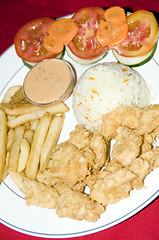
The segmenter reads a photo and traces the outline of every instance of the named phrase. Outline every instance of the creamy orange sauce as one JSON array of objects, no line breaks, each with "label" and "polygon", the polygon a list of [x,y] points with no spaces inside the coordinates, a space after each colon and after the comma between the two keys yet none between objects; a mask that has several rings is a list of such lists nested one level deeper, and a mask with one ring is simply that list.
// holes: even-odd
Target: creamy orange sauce
[{"label": "creamy orange sauce", "polygon": [[25,79],[23,87],[25,93],[28,98],[29,99],[35,103],[39,103],[43,104],[50,103],[58,99],[65,93],[69,86],[72,78],[70,69],[66,63],[58,60],[49,60],[40,63],[30,70]]}]

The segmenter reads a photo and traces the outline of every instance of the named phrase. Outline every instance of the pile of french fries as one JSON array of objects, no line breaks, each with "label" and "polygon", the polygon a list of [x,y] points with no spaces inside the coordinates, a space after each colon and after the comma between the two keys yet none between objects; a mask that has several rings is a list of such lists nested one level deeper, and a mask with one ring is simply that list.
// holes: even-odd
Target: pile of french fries
[{"label": "pile of french fries", "polygon": [[36,179],[38,171],[43,172],[47,165],[53,150],[56,147],[63,125],[65,113],[69,110],[67,106],[63,102],[43,107],[38,106],[30,103],[26,101],[24,94],[23,96],[22,86],[14,86],[9,88],[5,95],[1,103],[0,114],[0,183],[4,180],[9,173],[19,188],[24,192],[23,181],[24,177],[27,177],[33,180]]}]

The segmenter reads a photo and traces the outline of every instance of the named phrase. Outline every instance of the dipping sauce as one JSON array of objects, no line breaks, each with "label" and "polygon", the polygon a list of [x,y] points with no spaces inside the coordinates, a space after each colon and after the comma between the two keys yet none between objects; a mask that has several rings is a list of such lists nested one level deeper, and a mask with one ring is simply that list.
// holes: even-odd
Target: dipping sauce
[{"label": "dipping sauce", "polygon": [[23,90],[25,95],[28,100],[35,104],[44,105],[54,103],[65,100],[69,97],[72,91],[75,84],[75,76],[70,64],[67,62],[63,60],[57,59],[49,59],[51,60],[46,60],[41,62],[32,68],[26,76],[25,81],[24,79]]}]

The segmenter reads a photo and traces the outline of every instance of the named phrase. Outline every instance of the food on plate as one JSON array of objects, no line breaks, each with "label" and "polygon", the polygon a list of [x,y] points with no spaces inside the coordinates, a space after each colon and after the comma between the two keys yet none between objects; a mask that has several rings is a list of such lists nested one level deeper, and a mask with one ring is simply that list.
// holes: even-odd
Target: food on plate
[{"label": "food on plate", "polygon": [[[54,113],[43,111],[43,115],[34,120],[31,119],[26,122],[21,122],[13,128],[8,126],[5,155],[5,159],[2,177],[4,179],[8,172],[15,183],[24,194],[27,205],[33,205],[45,208],[54,209],[59,217],[66,217],[78,220],[83,220],[93,222],[98,220],[109,204],[113,204],[130,195],[130,191],[134,189],[142,189],[145,177],[155,168],[159,168],[159,148],[153,145],[157,140],[159,130],[159,121],[157,113],[159,109],[158,105],[150,105],[146,107],[137,107],[121,106],[106,114],[104,114],[101,131],[97,133],[91,131],[79,125],[70,133],[70,137],[64,142],[58,143],[59,136],[62,129],[64,117],[64,112],[57,111],[58,107]],[[14,104],[13,99],[17,100],[16,95],[20,88],[15,88],[17,91],[8,90],[8,97],[3,102],[1,111],[6,117],[6,128],[7,126],[7,121],[11,121],[18,117],[28,114],[34,114],[33,110],[38,111],[37,106],[31,108],[30,112],[26,99]],[[21,116],[18,108],[22,109],[22,104],[28,110],[22,111]],[[152,123],[152,119],[155,119],[155,124]],[[48,107],[43,107],[43,109],[48,109]],[[5,101],[9,98],[9,102]],[[66,110],[68,108],[64,105]]]},{"label": "food on plate", "polygon": [[[145,177],[155,168],[159,167],[159,148],[153,146],[157,136],[156,125],[151,131],[152,136],[145,134],[141,134],[138,127],[140,118],[144,113],[148,107],[142,108],[136,108],[136,113],[133,107],[127,107],[127,121],[123,117],[118,128],[113,130],[116,132],[111,135],[115,136],[109,141],[104,137],[104,133],[94,133],[78,125],[75,128],[70,134],[70,138],[66,141],[57,145],[53,151],[47,166],[43,172],[38,172],[36,180],[29,184],[35,184],[38,190],[34,191],[31,189],[32,193],[29,197],[30,204],[37,205],[47,207],[48,203],[44,200],[40,200],[36,199],[41,187],[38,183],[43,183],[42,187],[46,186],[45,191],[47,187],[52,188],[58,192],[57,205],[54,207],[59,217],[67,217],[78,220],[97,221],[103,212],[109,204],[113,204],[130,195],[130,191],[134,189],[141,189],[143,186]],[[145,143],[145,141],[152,146],[145,152],[140,151]],[[135,116],[135,125],[130,124],[126,127],[121,123],[134,121]],[[120,112],[118,108],[112,112]],[[110,151],[110,147],[112,144],[112,151]],[[115,138],[116,142],[112,143]],[[106,124],[108,129],[110,127]]]},{"label": "food on plate", "polygon": [[141,66],[150,61],[154,55],[156,51],[158,43],[157,41],[156,43],[152,50],[148,53],[142,56],[132,57],[125,57],[121,55],[119,55],[113,48],[112,50],[113,54],[117,60],[119,62],[125,65],[132,67],[136,67]]},{"label": "food on plate", "polygon": [[28,141],[24,138],[23,138],[20,145],[20,149],[19,160],[18,165],[17,172],[22,172],[25,168],[27,164],[29,158],[30,150],[30,145]]},{"label": "food on plate", "polygon": [[140,148],[141,146],[142,140],[141,136],[134,131],[129,129],[129,128],[122,126],[123,127],[119,126],[117,130],[117,134],[116,141],[113,147],[112,154],[111,153],[112,158],[116,159],[118,163],[119,163],[123,166],[126,166],[132,163],[136,157],[138,157],[141,150]]},{"label": "food on plate", "polygon": [[[56,145],[59,138],[62,126],[65,111],[68,111],[68,107],[64,104],[62,102],[56,105],[44,108],[34,105],[30,104],[22,93],[22,86],[14,86],[9,88],[3,98],[1,105],[1,111],[2,115],[0,120],[6,120],[1,122],[1,134],[0,136],[2,141],[0,141],[3,145],[1,148],[1,154],[5,154],[1,158],[1,163],[0,165],[2,174],[0,178],[4,180],[8,173],[11,173],[17,184],[24,193],[24,188],[22,182],[25,175],[23,171],[27,172],[27,165],[29,165],[31,155],[35,154],[36,158],[33,161],[40,160],[38,153],[38,148],[41,142],[44,142],[43,148],[40,148],[40,152],[42,151],[43,156],[42,165],[45,166],[47,159],[52,150]],[[20,117],[24,121],[16,121],[15,125],[11,127],[7,126],[9,121],[15,120]],[[36,170],[36,164],[32,164],[31,170]],[[40,130],[39,133],[35,134],[36,130],[39,126]],[[36,141],[39,145],[34,144]],[[47,135],[45,140],[44,135]],[[40,136],[38,139],[38,134],[40,134]],[[62,112],[59,112],[61,108]],[[6,137],[4,136],[6,131]],[[49,113],[50,109],[52,111]]]},{"label": "food on plate", "polygon": [[[10,87],[5,94],[3,98],[2,103],[8,103],[12,101],[15,103],[15,98],[18,99],[20,98],[17,96],[17,93],[21,92],[22,88],[23,87],[19,85],[15,85],[15,86]],[[21,101],[23,100],[22,98]],[[13,101],[12,99],[13,97]],[[24,95],[23,96],[24,98]]]},{"label": "food on plate", "polygon": [[41,150],[40,163],[40,170],[42,173],[45,169],[47,165],[51,154],[53,149],[56,147],[61,131],[63,126],[64,119],[64,115],[59,115],[61,116],[55,116],[51,121],[50,126],[45,139],[43,146]]},{"label": "food on plate", "polygon": [[124,126],[134,130],[136,127],[137,129],[139,116],[140,116],[142,111],[141,108],[137,107],[131,107],[131,108],[128,106],[121,106],[117,108],[115,110],[108,112],[109,113],[103,115],[102,118],[101,132],[105,137],[106,139],[110,140],[116,137],[117,135],[116,129],[117,130],[120,126]]},{"label": "food on plate", "polygon": [[49,51],[55,54],[57,54],[63,51],[64,46],[68,45],[76,35],[78,31],[78,24],[70,18],[62,18],[64,19],[59,19],[53,22],[49,28],[48,27],[47,33],[44,39],[44,47]]},{"label": "food on plate", "polygon": [[[153,55],[156,48],[155,45],[157,41],[158,37],[158,25],[157,21],[155,17],[151,12],[143,10],[139,10],[127,16],[128,29],[128,33],[127,37],[124,42],[114,47],[114,54],[119,61],[126,64],[131,65],[143,64],[145,60],[147,62]],[[132,59],[132,64],[131,62]]]},{"label": "food on plate", "polygon": [[147,85],[145,81],[138,72],[128,67],[118,63],[113,62],[109,63],[98,64],[93,66],[89,68],[82,74],[77,83],[73,91],[73,107],[74,113],[78,123],[85,126],[89,129],[96,131],[100,131],[102,120],[102,115],[107,113],[122,105],[129,106],[136,106],[143,107],[150,103],[150,93]]},{"label": "food on plate", "polygon": [[0,109],[0,184],[2,180],[3,173],[5,166],[6,153],[7,147],[7,119],[6,115],[3,110]]},{"label": "food on plate", "polygon": [[87,195],[77,191],[72,191],[74,190],[70,189],[61,194],[58,200],[57,209],[57,211],[56,211],[59,217],[67,217],[72,218],[78,220],[85,220],[89,222],[94,222],[98,220],[102,212],[103,213],[105,209],[100,203],[99,203],[90,199]]},{"label": "food on plate", "polygon": [[48,113],[45,113],[41,118],[37,127],[35,131],[33,139],[31,148],[28,162],[26,166],[26,170],[25,171],[27,176],[31,179],[35,179],[38,171],[38,167],[40,162],[40,158],[41,150],[43,146],[50,124],[52,117],[52,115]]},{"label": "food on plate", "polygon": [[11,147],[10,154],[7,164],[7,167],[8,171],[17,171],[19,158],[20,147],[22,139],[24,134],[25,128],[24,126],[17,126],[15,129],[13,140]]},{"label": "food on plate", "polygon": [[125,12],[123,8],[119,7],[111,7],[106,10],[104,14],[104,21],[102,18],[99,24],[96,36],[97,40],[103,47],[107,46],[110,49],[122,43],[126,39],[128,32],[128,26]]},{"label": "food on plate", "polygon": [[75,61],[81,64],[89,64],[97,61],[104,57],[107,52],[107,47],[102,47],[97,40],[96,36],[97,28],[98,30],[98,25],[101,19],[104,19],[104,9],[99,7],[87,7],[81,9],[74,14],[72,18],[78,25],[79,27],[78,33],[76,35],[66,48],[66,50],[69,56]]},{"label": "food on plate", "polygon": [[57,54],[55,54],[47,50],[44,46],[44,38],[47,33],[48,29],[55,20],[51,18],[47,17],[42,17],[44,18],[39,18],[31,21],[22,26],[16,34],[14,40],[15,49],[18,56],[28,63],[30,65],[32,65],[32,63],[36,63],[41,61],[45,59],[54,58],[52,57],[57,57]]},{"label": "food on plate", "polygon": [[28,205],[34,205],[47,208],[55,208],[57,205],[57,200],[59,196],[59,195],[56,189],[50,187],[45,185],[42,183],[38,183],[37,181],[33,181],[28,178],[24,178],[24,186],[26,197],[25,197],[27,206]]},{"label": "food on plate", "polygon": [[35,66],[29,71],[24,80],[23,87],[24,93],[28,101],[38,105],[46,105],[63,101],[67,99],[71,94],[76,82],[76,79],[74,71],[71,65],[67,61],[56,59],[52,59],[50,60],[46,60],[41,62]]},{"label": "food on plate", "polygon": [[136,177],[136,175],[132,172],[128,170],[125,168],[120,168],[122,169],[116,171],[112,173],[107,172],[106,176],[105,177],[100,179],[101,178],[97,179],[93,186],[91,187],[91,191],[90,195],[91,199],[92,199],[100,203],[105,206],[110,205],[108,204],[113,204],[122,199],[128,197],[131,190],[132,190],[131,181],[135,179]]},{"label": "food on plate", "polygon": [[[9,119],[7,125],[8,123],[8,127],[12,128],[16,128],[15,127],[25,123],[30,122],[37,119],[41,118],[46,112],[48,112],[52,114],[64,113],[68,111],[69,110],[67,106],[63,103],[61,103],[63,102],[59,103],[45,107],[38,107],[38,109],[32,112],[28,112],[24,114]],[[14,109],[14,104],[13,107]],[[36,123],[35,121],[34,123]]]},{"label": "food on plate", "polygon": [[126,65],[133,66],[139,66],[144,64],[152,58],[156,50],[156,44],[158,36],[158,24],[156,19],[152,12],[141,10],[134,12],[130,14],[126,14],[125,10],[118,6],[107,8],[106,10],[100,7],[87,7],[79,9],[72,17],[61,18],[55,20],[48,17],[38,18],[27,23],[19,29],[14,39],[15,49],[19,57],[23,59],[25,65],[29,66],[31,68],[39,62],[45,59],[56,58],[63,58],[65,48],[70,58],[71,58],[76,62],[80,64],[91,64],[96,62],[108,54],[108,49],[112,49],[114,55],[118,61]]}]

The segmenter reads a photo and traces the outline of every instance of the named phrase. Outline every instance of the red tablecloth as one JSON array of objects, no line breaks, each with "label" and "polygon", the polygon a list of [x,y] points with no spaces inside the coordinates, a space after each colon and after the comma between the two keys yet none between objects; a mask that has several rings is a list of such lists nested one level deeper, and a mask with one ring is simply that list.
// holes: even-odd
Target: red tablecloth
[{"label": "red tablecloth", "polygon": [[[141,9],[149,10],[159,12],[159,0],[117,0],[115,1],[111,0],[107,1],[103,0],[89,0],[85,1],[79,0],[61,0],[57,1],[45,0],[0,0],[0,34],[1,38],[0,45],[0,54],[2,54],[9,46],[13,44],[14,35],[21,26],[25,23],[33,19],[46,16],[53,17],[59,17],[70,14],[76,11],[82,7],[91,6],[100,6],[105,8],[117,5],[122,7],[126,7],[134,11]],[[159,240],[159,198],[158,198],[143,210],[134,216],[127,220],[113,227],[95,234],[74,238],[80,240],[92,240],[97,239],[101,240],[105,239],[110,240]],[[15,231],[7,227],[0,223],[0,240],[35,240],[41,238],[33,237],[29,236]],[[156,14],[157,20],[159,15],[157,12]]]}]

